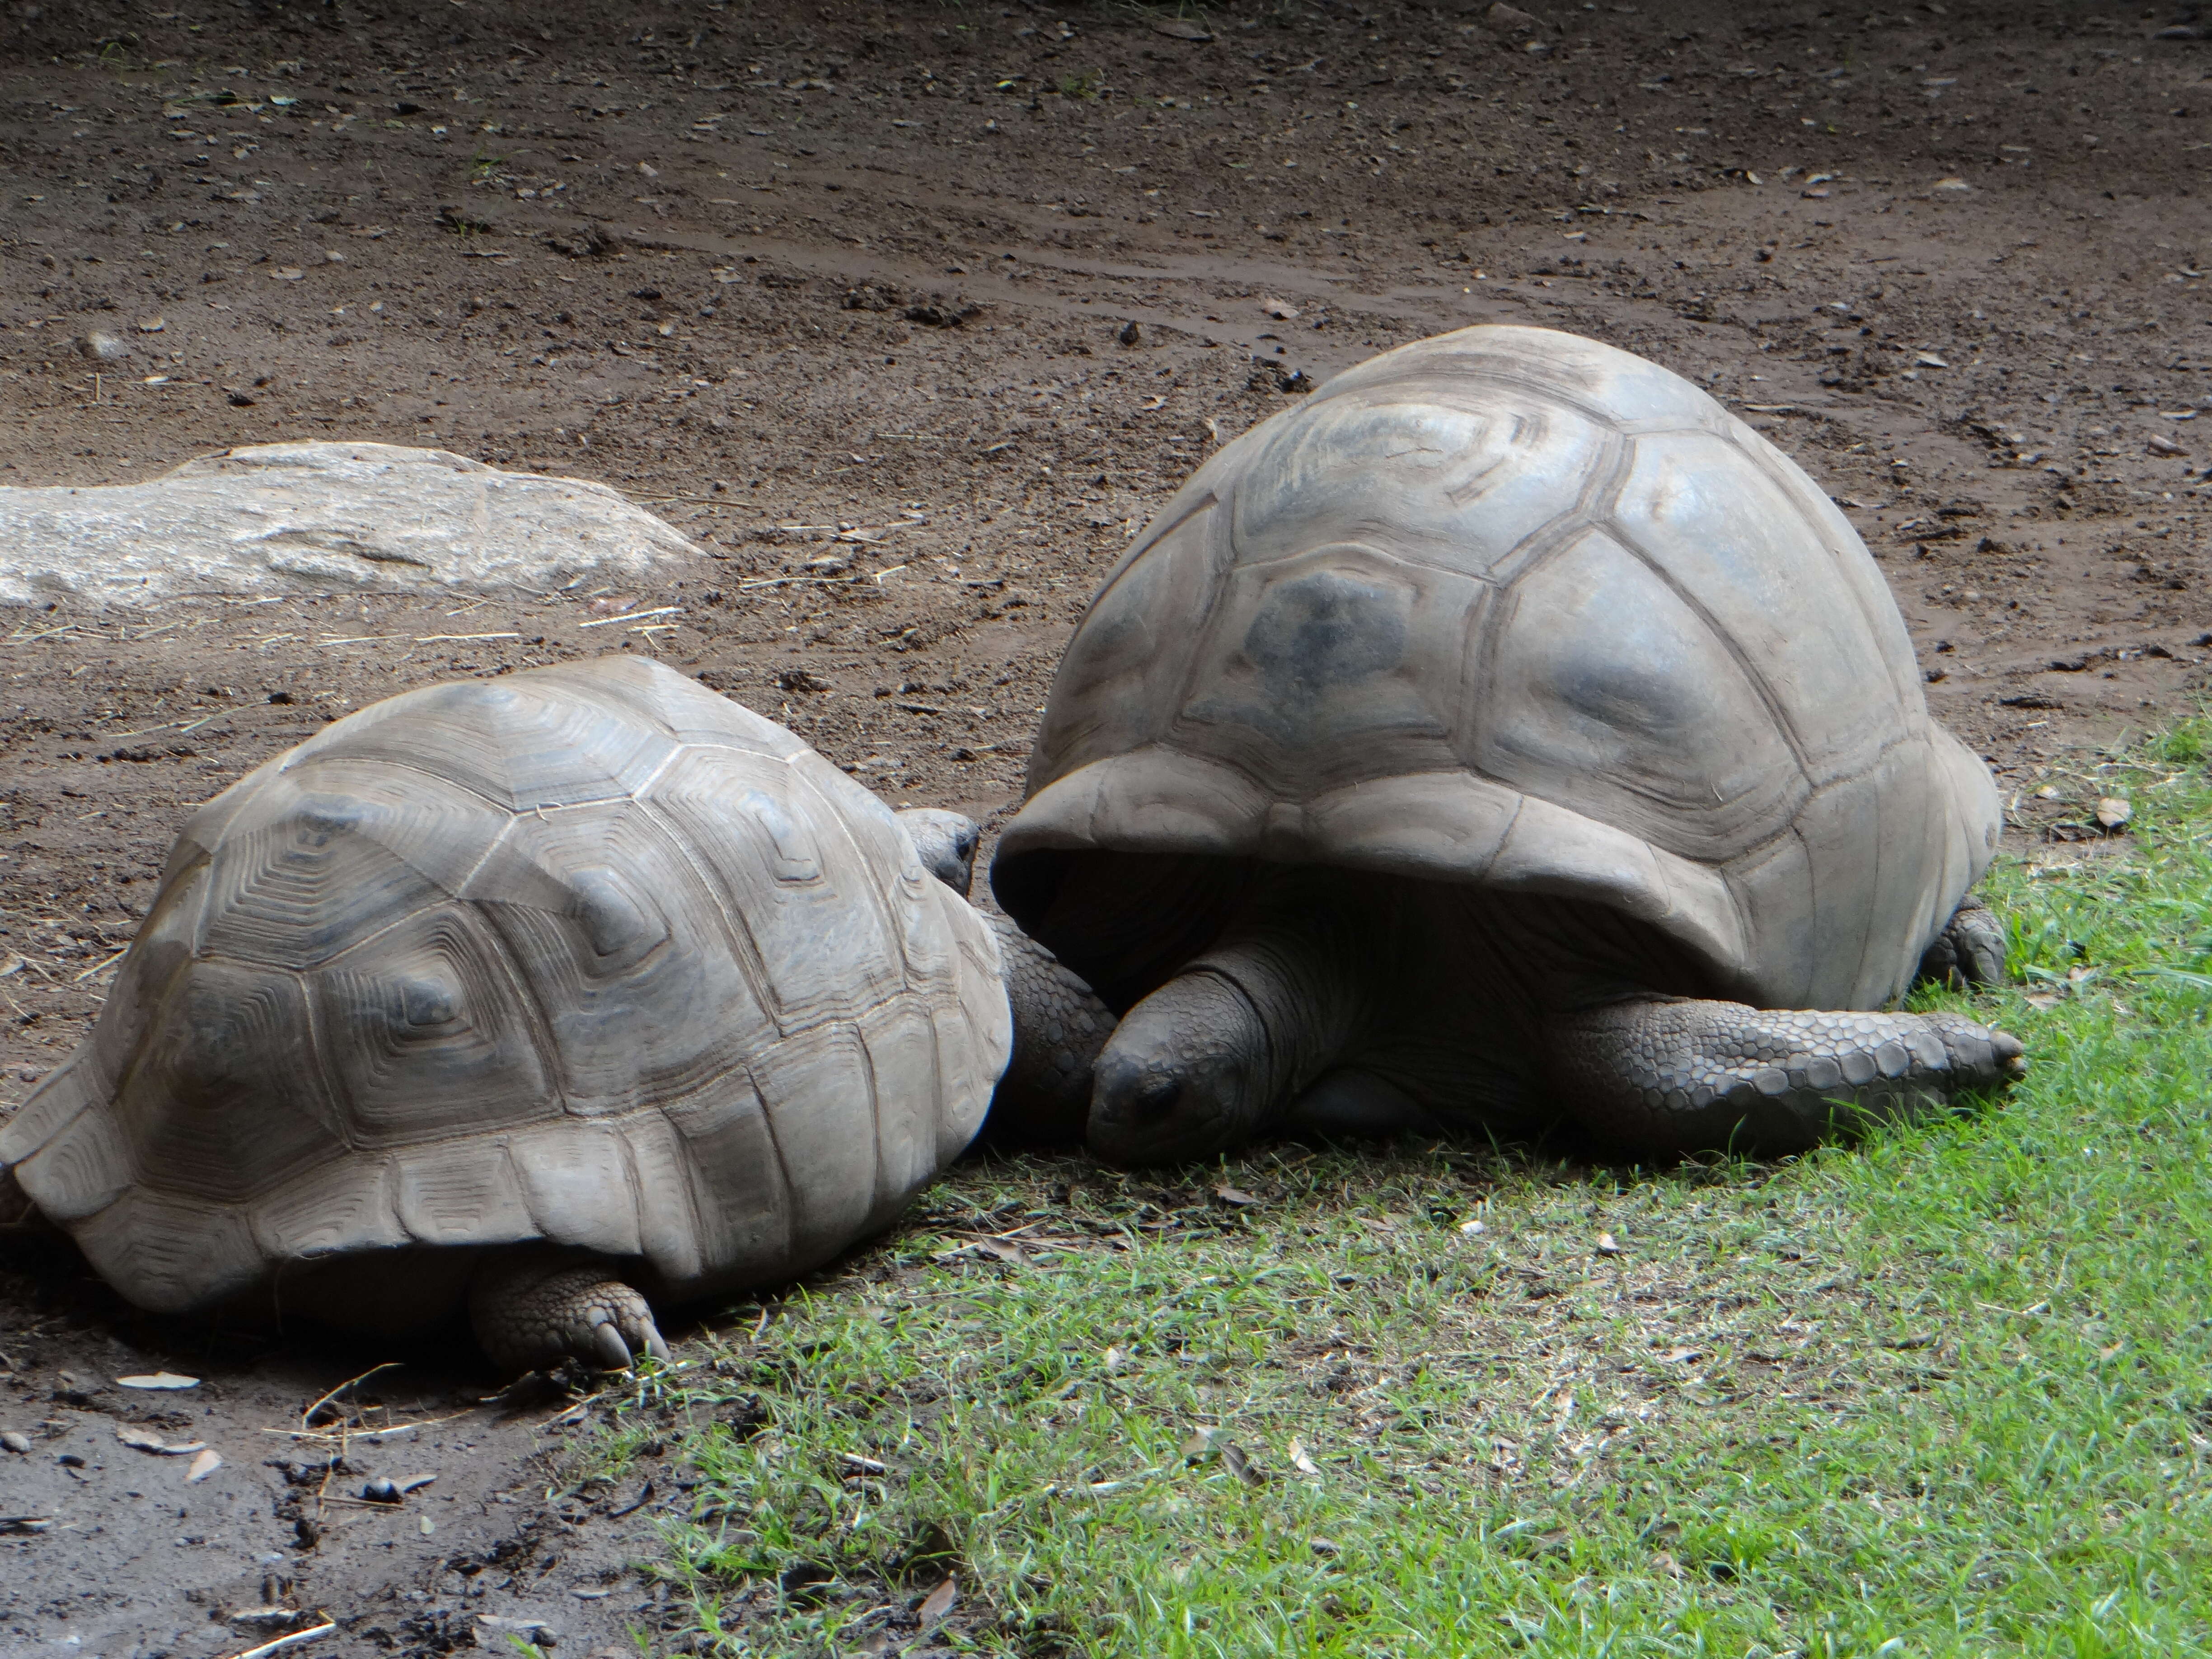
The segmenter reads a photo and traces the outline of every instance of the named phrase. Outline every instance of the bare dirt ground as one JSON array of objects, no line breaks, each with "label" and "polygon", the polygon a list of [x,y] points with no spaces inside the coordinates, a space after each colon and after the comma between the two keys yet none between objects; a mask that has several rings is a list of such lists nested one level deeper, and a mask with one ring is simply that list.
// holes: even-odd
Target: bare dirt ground
[{"label": "bare dirt ground", "polygon": [[[2035,793],[2081,753],[2191,708],[2206,686],[2212,400],[2212,21],[2135,4],[1542,4],[1535,29],[1491,27],[1481,9],[1304,0],[1175,12],[1100,5],[294,3],[7,3],[0,44],[0,483],[137,480],[220,447],[314,435],[416,443],[613,483],[696,536],[713,560],[665,591],[490,598],[178,600],[146,611],[16,611],[0,644],[0,1112],[80,1039],[190,806],[331,717],[409,684],[611,649],[650,650],[791,726],[895,802],[1008,808],[1054,659],[1095,582],[1127,538],[1211,448],[1375,349],[1474,321],[1530,322],[1590,332],[1689,374],[1798,457],[1847,508],[1887,569],[1925,662],[1933,706],[1996,766],[2026,849],[2078,833]],[[311,1653],[430,1653],[543,1620],[567,1652],[681,1644],[628,1560],[647,1555],[655,1507],[684,1499],[675,1455],[654,1493],[573,1487],[550,1406],[476,1407],[488,1378],[433,1352],[362,1385],[348,1424],[450,1420],[348,1448],[343,1476],[313,1466],[334,1443],[277,1437],[322,1393],[389,1355],[291,1334],[210,1334],[120,1310],[61,1249],[10,1245],[0,1281],[0,1426],[27,1441],[1,1468],[0,1650],[194,1659],[248,1649],[283,1627],[233,1616],[276,1602],[339,1621]],[[222,1454],[211,1476],[119,1442],[118,1425]],[[369,1477],[438,1474],[398,1508],[347,1502]],[[197,1391],[147,1395],[112,1379],[163,1367],[206,1378]]]}]

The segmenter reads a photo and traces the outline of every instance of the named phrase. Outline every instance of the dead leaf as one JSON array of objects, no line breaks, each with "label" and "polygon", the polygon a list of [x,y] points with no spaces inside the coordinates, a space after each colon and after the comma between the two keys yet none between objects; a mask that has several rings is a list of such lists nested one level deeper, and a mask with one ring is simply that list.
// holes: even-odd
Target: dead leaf
[{"label": "dead leaf", "polygon": [[1028,1258],[1018,1246],[1005,1241],[988,1238],[977,1241],[979,1249],[999,1261],[1015,1266],[1024,1265]]},{"label": "dead leaf", "polygon": [[2125,827],[2130,821],[2132,815],[2131,803],[2127,799],[2118,797],[2104,797],[2097,801],[2094,815],[2097,823],[2108,832],[2115,832]]},{"label": "dead leaf", "polygon": [[1596,1249],[1601,1255],[1617,1255],[1622,1253],[1622,1248],[1610,1231],[1601,1231],[1598,1237]]},{"label": "dead leaf", "polygon": [[1221,1184],[1212,1189],[1216,1197],[1231,1205],[1239,1206],[1252,1205],[1260,1201],[1255,1195],[1231,1185]]},{"label": "dead leaf", "polygon": [[203,1442],[170,1443],[144,1431],[127,1425],[118,1425],[114,1431],[117,1439],[125,1446],[160,1455],[179,1455],[204,1452],[207,1449]]},{"label": "dead leaf", "polygon": [[219,1453],[210,1449],[204,1449],[198,1452],[187,1471],[186,1483],[196,1483],[204,1479],[222,1466],[223,1461]]},{"label": "dead leaf", "polygon": [[2027,993],[2024,1000],[2032,1006],[2046,1009],[2057,1006],[2061,1000],[2057,994],[2045,992]]},{"label": "dead leaf", "polygon": [[1950,366],[1946,360],[1933,353],[1920,353],[1916,359],[1917,366],[1942,368],[1947,368]]},{"label": "dead leaf", "polygon": [[1181,1455],[1188,1460],[1199,1460],[1211,1455],[1214,1449],[1213,1439],[1215,1431],[1210,1428],[1201,1427],[1195,1430],[1181,1447]]},{"label": "dead leaf", "polygon": [[1294,319],[1300,315],[1300,308],[1279,299],[1266,298],[1260,301],[1261,309],[1269,317],[1280,320]]},{"label": "dead leaf", "polygon": [[1256,1487],[1266,1484],[1267,1475],[1234,1441],[1222,1443],[1221,1452],[1224,1465],[1235,1478],[1244,1484]]},{"label": "dead leaf", "polygon": [[1288,1443],[1288,1455],[1292,1467],[1306,1477],[1318,1479],[1322,1472],[1313,1460],[1299,1438],[1294,1437]]},{"label": "dead leaf", "polygon": [[949,1575],[923,1599],[917,1611],[917,1618],[922,1628],[926,1629],[942,1620],[957,1605],[958,1595],[957,1576]]},{"label": "dead leaf", "polygon": [[1214,38],[1212,33],[1201,23],[1190,19],[1178,18],[1155,19],[1152,25],[1153,32],[1170,38],[1196,42],[1210,41]]},{"label": "dead leaf", "polygon": [[123,1376],[116,1378],[118,1385],[128,1388],[151,1390],[180,1390],[198,1387],[199,1378],[162,1371],[155,1373]]},{"label": "dead leaf", "polygon": [[1946,176],[1936,180],[1931,187],[1934,191],[1956,192],[1969,191],[1972,187],[1958,176]]}]

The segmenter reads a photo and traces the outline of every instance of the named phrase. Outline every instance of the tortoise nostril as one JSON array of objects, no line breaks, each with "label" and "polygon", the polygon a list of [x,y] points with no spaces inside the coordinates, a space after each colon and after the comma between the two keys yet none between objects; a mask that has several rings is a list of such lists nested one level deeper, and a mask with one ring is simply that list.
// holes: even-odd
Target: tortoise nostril
[{"label": "tortoise nostril", "polygon": [[1179,1103],[1184,1091],[1181,1079],[1167,1075],[1158,1075],[1146,1079],[1133,1093],[1130,1101],[1133,1116],[1146,1122],[1165,1117]]}]

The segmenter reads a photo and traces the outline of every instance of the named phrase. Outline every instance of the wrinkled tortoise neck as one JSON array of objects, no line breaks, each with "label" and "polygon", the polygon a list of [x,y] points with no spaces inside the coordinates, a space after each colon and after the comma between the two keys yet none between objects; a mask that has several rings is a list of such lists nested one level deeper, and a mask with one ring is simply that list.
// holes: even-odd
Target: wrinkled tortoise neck
[{"label": "wrinkled tortoise neck", "polygon": [[1400,933],[1401,894],[1395,884],[1361,879],[1340,870],[1293,865],[1265,872],[1215,943],[1188,965],[1232,983],[1249,1004],[1265,1036],[1261,1099],[1277,1109],[1294,1097],[1325,1071],[1358,1048],[1378,1021],[1395,979],[1385,960]]}]

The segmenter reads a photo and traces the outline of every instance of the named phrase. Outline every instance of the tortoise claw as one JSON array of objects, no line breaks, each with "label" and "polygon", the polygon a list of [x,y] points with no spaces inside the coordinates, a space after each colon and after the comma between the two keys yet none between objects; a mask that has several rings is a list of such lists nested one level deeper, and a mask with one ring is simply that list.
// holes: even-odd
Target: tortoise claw
[{"label": "tortoise claw", "polygon": [[629,1370],[633,1363],[633,1354],[618,1330],[611,1323],[600,1323],[592,1328],[597,1361],[602,1369],[617,1370]]}]

